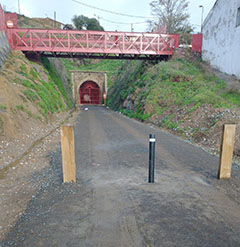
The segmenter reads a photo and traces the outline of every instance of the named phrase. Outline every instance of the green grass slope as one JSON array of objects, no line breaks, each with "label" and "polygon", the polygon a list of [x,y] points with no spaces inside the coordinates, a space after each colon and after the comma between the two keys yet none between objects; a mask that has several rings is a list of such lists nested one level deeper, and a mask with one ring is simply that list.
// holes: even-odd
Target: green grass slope
[{"label": "green grass slope", "polygon": [[237,123],[237,132],[235,154],[240,156],[240,143],[239,139],[240,127],[239,117],[240,113],[240,93],[234,89],[229,89],[224,81],[215,76],[210,67],[198,58],[193,57],[191,53],[183,55],[177,56],[166,62],[132,61],[126,61],[98,60],[96,61],[86,60],[80,64],[73,60],[62,59],[68,71],[73,70],[106,71],[108,74],[108,86],[109,86],[107,103],[110,108],[114,110],[119,111],[128,116],[161,127],[190,141],[196,142],[211,148],[214,152],[218,152],[221,138],[222,126],[225,123]]},{"label": "green grass slope", "polygon": [[[236,106],[240,106],[240,94],[236,91],[228,90],[225,82],[221,80],[212,73],[205,70],[204,65],[200,60],[187,61],[180,58],[176,58],[166,62],[161,62],[155,65],[148,64],[147,62],[125,62],[119,70],[114,83],[110,90],[109,104],[111,108],[121,110],[126,114],[142,119],[142,116],[147,113],[149,118],[156,113],[159,115],[163,114],[170,108],[182,108],[186,106],[190,106],[189,112],[193,112],[204,104],[210,105],[216,108],[232,108]],[[132,109],[128,109],[122,105],[128,98],[133,102]]]},{"label": "green grass slope", "polygon": [[120,60],[78,60],[78,62],[75,61],[77,60],[63,58],[62,61],[64,64],[69,75],[69,78],[71,78],[70,73],[71,70],[91,71],[100,72],[107,72],[107,76],[108,86],[109,87],[112,85],[115,80],[115,76],[116,76],[118,71],[124,63],[124,61]]}]

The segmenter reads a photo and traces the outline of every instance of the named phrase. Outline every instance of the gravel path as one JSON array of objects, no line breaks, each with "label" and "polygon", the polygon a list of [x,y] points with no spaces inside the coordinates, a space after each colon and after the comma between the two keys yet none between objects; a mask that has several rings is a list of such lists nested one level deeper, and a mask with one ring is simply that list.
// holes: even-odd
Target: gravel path
[{"label": "gravel path", "polygon": [[[100,107],[88,107],[89,111],[82,111],[75,127],[76,161],[77,165],[77,184],[62,184],[60,148],[52,154],[51,170],[37,172],[31,179],[32,183],[40,183],[36,180],[44,181],[37,194],[33,197],[24,213],[6,237],[2,246],[36,247],[41,246],[67,246],[116,247],[187,246],[240,246],[240,171],[238,167],[233,168],[233,178],[229,181],[218,181],[216,177],[218,166],[218,159],[214,156],[207,153],[201,149],[157,129],[129,119]],[[148,133],[155,133],[157,138],[156,147],[156,165],[155,184],[147,184],[148,164]]]}]

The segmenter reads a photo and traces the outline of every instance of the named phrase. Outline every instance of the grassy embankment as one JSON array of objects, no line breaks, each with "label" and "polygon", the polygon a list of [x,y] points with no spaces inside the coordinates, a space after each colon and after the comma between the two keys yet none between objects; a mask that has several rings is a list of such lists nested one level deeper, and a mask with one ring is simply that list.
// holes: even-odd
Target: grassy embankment
[{"label": "grassy embankment", "polygon": [[[19,52],[15,52],[11,54],[6,62],[6,68],[0,73],[6,80],[6,81],[15,83],[16,85],[20,85],[21,91],[20,89],[19,95],[23,101],[19,105],[19,99],[15,107],[11,106],[10,112],[15,113],[21,111],[26,112],[29,117],[33,117],[38,119],[42,119],[41,115],[42,116],[47,119],[48,115],[57,112],[64,111],[68,108],[72,108],[73,104],[68,98],[61,82],[57,77],[54,68],[49,65],[48,60],[43,59],[43,64],[45,67],[30,61],[25,58],[24,55]],[[34,114],[28,109],[29,103],[36,107],[40,114]],[[2,104],[1,109],[8,110],[6,105]]]},{"label": "grassy embankment", "polygon": [[62,61],[64,64],[69,75],[69,78],[71,78],[69,70],[74,70],[93,71],[103,72],[107,72],[107,82],[109,88],[113,83],[115,81],[115,77],[119,69],[123,66],[124,62],[125,61],[119,60],[84,60],[84,63],[80,64],[82,65],[78,65],[71,59],[62,59]]},{"label": "grassy embankment", "polygon": [[[62,59],[68,71],[73,70],[108,71],[108,86],[109,86],[107,103],[110,108],[121,112],[129,117],[137,119],[141,121],[148,122],[165,129],[188,140],[202,144],[218,150],[219,142],[221,138],[222,125],[225,123],[236,123],[239,130],[238,118],[240,111],[240,94],[235,88],[229,89],[226,83],[214,75],[210,67],[198,58],[194,58],[190,52],[186,57],[176,58],[166,62],[153,63],[146,61],[120,61],[104,60],[96,61],[78,66],[72,60]],[[240,143],[237,139],[239,134],[236,135],[236,148],[235,153],[237,154],[240,149]]]},{"label": "grassy embankment", "polygon": [[[179,58],[175,58],[167,62],[161,62],[154,65],[148,62],[136,61],[121,61],[101,60],[97,62],[84,64],[78,66],[71,60],[64,59],[62,60],[68,70],[108,71],[108,85],[110,88],[109,93],[108,104],[112,109],[122,111],[125,115],[142,120],[147,120],[155,114],[162,115],[170,108],[178,109],[187,106],[189,107],[188,112],[190,114],[206,103],[216,108],[222,107],[231,109],[240,105],[240,94],[235,90],[227,89],[226,83],[217,77],[210,71],[206,69],[206,65],[198,59],[192,59],[192,61],[187,61]],[[163,126],[171,128],[178,125],[176,122],[171,121],[175,114],[167,115],[162,122]],[[122,104],[128,97],[131,99],[133,104],[131,109],[125,109]]]},{"label": "grassy embankment", "polygon": [[[45,67],[45,73],[48,74],[48,82],[42,79],[40,75],[37,71],[32,68],[28,71],[24,63],[20,66],[21,72],[27,79],[20,80],[15,81],[27,88],[24,90],[24,94],[28,100],[39,105],[41,114],[47,118],[48,115],[56,112],[65,111],[68,107],[70,110],[73,106],[73,104],[68,98],[61,82],[58,78],[54,69],[49,63],[47,59],[43,59],[43,64]],[[24,109],[22,106],[20,110]]]},{"label": "grassy embankment", "polygon": [[[182,108],[186,106],[190,106],[189,113],[193,112],[204,104],[209,104],[216,108],[232,108],[235,106],[240,106],[240,94],[235,90],[228,90],[225,82],[221,80],[212,73],[204,69],[204,64],[199,60],[194,60],[190,62],[178,58],[167,62],[161,62],[153,66],[143,62],[126,62],[119,70],[114,84],[110,91],[110,106],[120,110],[125,114],[142,120],[146,120],[156,113],[159,115],[163,114],[170,108]],[[133,110],[123,109],[122,105],[125,100],[129,96],[134,99]],[[173,115],[165,117],[163,123],[170,123]],[[176,126],[176,123],[171,124]]]}]

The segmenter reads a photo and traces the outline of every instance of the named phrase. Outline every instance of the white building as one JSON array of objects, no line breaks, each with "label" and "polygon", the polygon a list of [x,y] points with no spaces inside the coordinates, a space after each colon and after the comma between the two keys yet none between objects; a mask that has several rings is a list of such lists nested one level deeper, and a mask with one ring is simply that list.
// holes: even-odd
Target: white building
[{"label": "white building", "polygon": [[203,59],[211,64],[215,68],[219,70],[228,74],[235,75],[240,79],[240,0],[217,0],[208,15],[203,24],[203,42],[202,53]]}]

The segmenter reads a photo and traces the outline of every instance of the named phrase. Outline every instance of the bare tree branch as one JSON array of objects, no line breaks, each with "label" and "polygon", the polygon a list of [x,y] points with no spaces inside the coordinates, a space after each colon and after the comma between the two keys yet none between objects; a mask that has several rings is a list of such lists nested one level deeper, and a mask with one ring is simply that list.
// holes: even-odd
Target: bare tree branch
[{"label": "bare tree branch", "polygon": [[152,10],[152,14],[153,16],[158,18],[158,20],[150,24],[152,29],[156,29],[158,30],[162,27],[166,27],[166,32],[169,33],[175,33],[184,30],[189,30],[190,25],[189,25],[188,21],[189,17],[188,8],[189,3],[188,0],[153,0],[150,4]]}]

